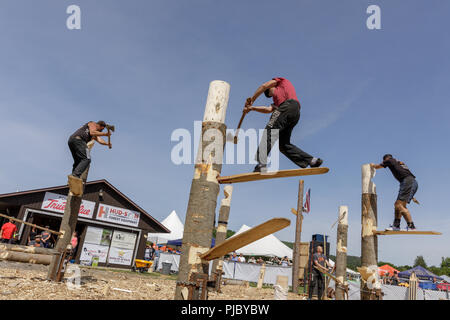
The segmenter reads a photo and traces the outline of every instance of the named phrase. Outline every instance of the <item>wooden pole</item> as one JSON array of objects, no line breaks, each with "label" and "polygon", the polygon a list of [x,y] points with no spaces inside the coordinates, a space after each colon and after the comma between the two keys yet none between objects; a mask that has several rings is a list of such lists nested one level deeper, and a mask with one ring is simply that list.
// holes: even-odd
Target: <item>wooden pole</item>
[{"label": "wooden pole", "polygon": [[36,264],[37,264],[49,265],[52,261],[53,255],[40,254],[36,254],[23,252],[19,252],[3,250],[0,249],[0,260],[12,261],[17,262]]},{"label": "wooden pole", "polygon": [[261,265],[259,276],[257,284],[257,289],[262,289],[263,284],[265,275],[266,267],[265,262]]},{"label": "wooden pole", "polygon": [[362,225],[361,238],[361,279],[361,300],[381,299],[381,286],[378,277],[378,246],[377,237],[375,233],[377,226],[377,202],[376,187],[372,180],[375,175],[375,169],[371,168],[370,164],[366,164],[362,166],[362,214],[361,221]]},{"label": "wooden pole", "polygon": [[335,286],[336,300],[345,300],[345,294],[346,292],[345,287],[347,284],[347,278],[346,274],[347,264],[347,248],[348,226],[348,206],[339,206],[339,213],[337,233],[336,258],[336,278],[343,284],[339,284],[336,282]]},{"label": "wooden pole", "polygon": [[417,292],[418,280],[415,273],[413,272],[412,271],[409,281],[408,296],[408,300],[417,300]]},{"label": "wooden pole", "polygon": [[217,199],[220,188],[217,178],[221,172],[224,145],[226,140],[226,133],[225,118],[229,95],[230,85],[223,81],[212,81],[210,84],[202,126],[202,132],[195,167],[194,176],[192,180],[188,205],[186,214],[178,277],[175,292],[175,300],[183,299],[181,292],[183,288],[189,281],[191,274],[195,272],[208,273],[208,264],[202,262],[199,255],[209,250],[211,245]]},{"label": "wooden pole", "polygon": [[[216,231],[215,247],[226,241],[227,232],[227,228],[229,217],[231,200],[232,196],[233,188],[230,184],[224,187],[224,192],[225,198],[221,202],[221,206],[219,210],[219,216],[218,225]],[[212,272],[222,272],[223,266],[223,257],[214,260],[212,267]]]},{"label": "wooden pole", "polygon": [[34,227],[38,229],[47,231],[50,233],[58,235],[62,235],[62,233],[60,232],[54,231],[44,227],[38,226],[38,225],[27,222],[24,221],[16,218],[11,217],[7,215],[3,214],[0,213],[0,217],[2,217],[18,222],[22,224],[27,225]]},{"label": "wooden pole", "polygon": [[300,258],[301,234],[302,230],[303,212],[303,200],[304,184],[304,180],[300,180],[299,183],[298,195],[297,210],[296,225],[295,240],[293,254],[292,279],[292,289],[295,294],[298,294],[299,284],[299,276]]},{"label": "wooden pole", "polygon": [[[57,281],[58,272],[60,263],[64,263],[61,261],[63,252],[71,242],[72,235],[76,228],[77,221],[80,208],[82,201],[82,195],[78,196],[73,195],[69,190],[64,213],[61,223],[60,228],[61,235],[56,244],[55,249],[62,254],[53,257],[52,262],[49,267],[47,278],[53,281]],[[87,179],[90,166],[88,166],[81,176],[81,178],[83,181],[83,190]],[[61,275],[61,279],[64,277]]]}]

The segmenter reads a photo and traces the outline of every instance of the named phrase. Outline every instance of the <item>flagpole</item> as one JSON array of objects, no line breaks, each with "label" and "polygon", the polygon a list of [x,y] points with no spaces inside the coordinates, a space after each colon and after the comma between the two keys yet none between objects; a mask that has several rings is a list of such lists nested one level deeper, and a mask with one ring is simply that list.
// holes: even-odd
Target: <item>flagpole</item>
[{"label": "flagpole", "polygon": [[304,180],[300,180],[299,183],[298,200],[297,207],[296,224],[296,228],[294,248],[293,254],[292,279],[292,289],[295,294],[298,294],[299,280],[300,251],[301,241],[302,224],[303,218],[303,198],[304,184]]}]

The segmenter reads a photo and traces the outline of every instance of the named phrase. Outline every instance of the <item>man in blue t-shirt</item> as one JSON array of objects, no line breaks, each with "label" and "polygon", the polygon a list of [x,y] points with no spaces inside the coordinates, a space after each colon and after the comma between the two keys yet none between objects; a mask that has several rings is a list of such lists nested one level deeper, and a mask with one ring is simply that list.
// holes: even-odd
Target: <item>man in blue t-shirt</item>
[{"label": "man in blue t-shirt", "polygon": [[312,299],[313,291],[317,285],[318,300],[322,300],[322,298],[324,287],[324,276],[320,270],[328,271],[327,267],[332,268],[326,257],[323,253],[323,247],[319,245],[316,249],[316,253],[314,253],[312,258],[313,262],[313,266],[311,271],[312,275],[311,287],[310,287],[308,296],[310,301]]}]

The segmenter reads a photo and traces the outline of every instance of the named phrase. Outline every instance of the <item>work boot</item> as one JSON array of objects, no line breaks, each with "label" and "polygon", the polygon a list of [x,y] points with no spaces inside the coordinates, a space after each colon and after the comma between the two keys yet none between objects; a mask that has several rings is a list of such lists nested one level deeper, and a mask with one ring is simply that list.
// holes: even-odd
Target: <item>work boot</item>
[{"label": "work boot", "polygon": [[253,171],[254,172],[267,172],[267,166],[266,164],[262,164],[260,163],[256,165]]},{"label": "work boot", "polygon": [[323,160],[319,158],[314,162],[312,161],[310,165],[311,168],[320,167],[323,162]]},{"label": "work boot", "polygon": [[415,231],[416,229],[416,228],[413,222],[409,223],[407,223],[407,231]]}]

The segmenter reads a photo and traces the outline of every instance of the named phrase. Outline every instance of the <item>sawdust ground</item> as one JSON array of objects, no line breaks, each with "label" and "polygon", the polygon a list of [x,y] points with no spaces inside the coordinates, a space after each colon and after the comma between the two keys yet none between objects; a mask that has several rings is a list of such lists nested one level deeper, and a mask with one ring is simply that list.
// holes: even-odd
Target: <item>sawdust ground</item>
[{"label": "sawdust ground", "polygon": [[[156,273],[141,273],[126,271],[86,268],[80,268],[79,286],[71,287],[66,282],[56,283],[46,280],[48,266],[0,261],[0,300],[170,300],[174,298],[176,279],[174,275],[167,276]],[[259,289],[245,285],[226,285],[222,287],[222,293],[209,292],[209,300],[272,300],[274,296],[274,290],[269,288]],[[288,300],[302,299],[304,297],[289,293]]]}]

